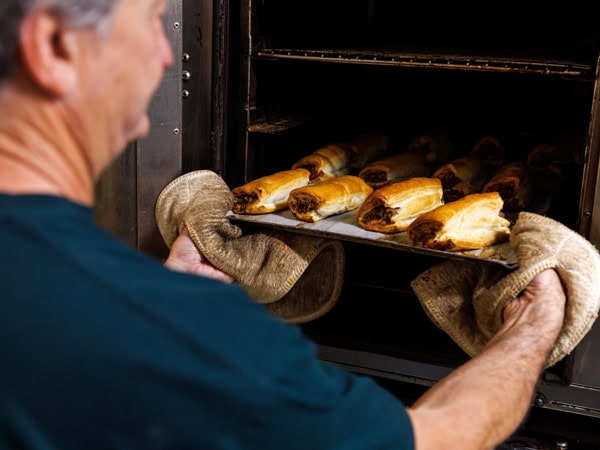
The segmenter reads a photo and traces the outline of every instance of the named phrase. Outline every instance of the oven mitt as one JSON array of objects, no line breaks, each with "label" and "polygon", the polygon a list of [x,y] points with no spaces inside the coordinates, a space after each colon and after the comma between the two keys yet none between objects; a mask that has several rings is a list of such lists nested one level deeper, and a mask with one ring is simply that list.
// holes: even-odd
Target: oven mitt
[{"label": "oven mitt", "polygon": [[536,275],[548,268],[555,269],[563,284],[567,297],[564,323],[556,344],[549,356],[546,367],[552,366],[570,353],[592,327],[600,307],[600,256],[597,249],[578,233],[549,218],[529,212],[521,212],[511,232],[509,243],[517,255],[518,267],[512,270],[490,263],[470,261],[448,260],[425,271],[412,281],[411,285],[426,313],[433,323],[446,333],[471,357],[476,356],[502,326],[504,307],[523,290]]},{"label": "oven mitt", "polygon": [[214,266],[233,277],[243,290],[257,302],[265,304],[274,314],[290,323],[300,323],[316,319],[330,310],[336,303],[342,288],[344,268],[344,248],[339,241],[282,231],[269,231],[244,234],[241,228],[231,223],[226,216],[233,206],[233,195],[224,180],[214,172],[207,170],[198,170],[180,176],[167,185],[158,196],[155,212],[158,228],[169,249],[180,232],[186,226],[192,240],[200,251]]}]

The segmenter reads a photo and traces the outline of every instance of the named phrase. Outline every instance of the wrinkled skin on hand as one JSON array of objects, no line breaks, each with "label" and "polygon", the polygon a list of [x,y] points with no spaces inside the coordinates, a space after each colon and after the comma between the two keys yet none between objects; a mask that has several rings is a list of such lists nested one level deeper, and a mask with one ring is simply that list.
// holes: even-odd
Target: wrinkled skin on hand
[{"label": "wrinkled skin on hand", "polygon": [[210,278],[229,284],[235,281],[231,276],[213,266],[200,252],[191,239],[186,227],[184,228],[176,239],[171,247],[169,256],[164,265],[172,270]]},{"label": "wrinkled skin on hand", "polygon": [[549,269],[542,272],[536,276],[519,296],[506,305],[504,312],[504,325],[494,340],[505,333],[509,333],[515,328],[525,328],[530,327],[532,332],[540,339],[546,339],[550,348],[556,340],[563,324],[566,298],[560,279],[554,270]]}]

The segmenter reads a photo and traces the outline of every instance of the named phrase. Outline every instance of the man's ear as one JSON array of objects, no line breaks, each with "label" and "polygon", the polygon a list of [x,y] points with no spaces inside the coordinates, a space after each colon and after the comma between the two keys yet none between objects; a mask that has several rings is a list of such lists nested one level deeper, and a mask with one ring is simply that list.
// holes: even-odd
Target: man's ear
[{"label": "man's ear", "polygon": [[76,63],[77,51],[77,43],[75,33],[64,28],[59,19],[53,16],[50,12],[43,9],[35,10],[27,16],[21,26],[20,33],[20,57],[24,69],[38,86],[52,95],[61,95],[74,88],[77,78],[77,67]]}]

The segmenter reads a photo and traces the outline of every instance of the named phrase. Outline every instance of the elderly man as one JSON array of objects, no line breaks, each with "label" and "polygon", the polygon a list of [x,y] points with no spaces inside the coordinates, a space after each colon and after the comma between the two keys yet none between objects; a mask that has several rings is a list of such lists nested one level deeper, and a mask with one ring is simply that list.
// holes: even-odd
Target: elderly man
[{"label": "elderly man", "polygon": [[131,140],[145,136],[150,126],[146,108],[173,56],[160,20],[168,0],[2,0],[0,7],[0,357],[0,449],[110,449],[445,449],[460,441],[460,449],[492,449],[517,427],[529,408],[532,392],[562,324],[565,296],[555,271],[544,271],[505,309],[505,325],[486,350],[429,390],[416,404],[406,407],[367,377],[360,377],[317,360],[314,345],[294,326],[286,325],[250,299],[226,275],[206,264],[185,233],[177,239],[166,267],[120,243],[95,226],[92,213],[94,185],[100,173]]}]

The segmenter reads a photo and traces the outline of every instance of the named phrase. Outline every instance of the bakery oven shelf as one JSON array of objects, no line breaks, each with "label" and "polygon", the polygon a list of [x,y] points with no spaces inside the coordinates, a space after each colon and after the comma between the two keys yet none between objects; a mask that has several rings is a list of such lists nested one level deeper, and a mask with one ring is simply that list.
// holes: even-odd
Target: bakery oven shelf
[{"label": "bakery oven shelf", "polygon": [[593,78],[593,69],[589,65],[568,61],[560,61],[490,57],[471,55],[456,55],[421,53],[406,53],[395,51],[375,50],[311,49],[280,49],[273,48],[256,51],[255,59],[291,60],[370,65],[391,66],[433,69],[480,71],[507,73],[516,73],[546,75],[557,75],[562,77],[583,78]]}]

